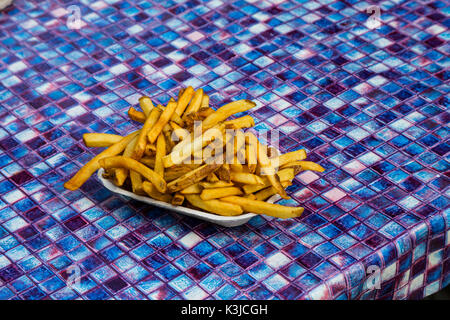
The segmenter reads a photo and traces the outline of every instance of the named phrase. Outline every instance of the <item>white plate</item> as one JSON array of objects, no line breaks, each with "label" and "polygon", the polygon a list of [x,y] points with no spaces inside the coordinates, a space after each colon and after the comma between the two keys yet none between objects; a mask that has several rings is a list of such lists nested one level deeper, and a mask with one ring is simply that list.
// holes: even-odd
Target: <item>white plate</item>
[{"label": "white plate", "polygon": [[[104,171],[101,167],[98,171],[98,177],[104,186],[111,191],[146,203],[152,205],[177,212],[189,216],[214,223],[226,227],[232,227],[241,225],[246,223],[253,217],[257,215],[253,213],[247,213],[237,216],[222,216],[189,208],[182,206],[176,206],[144,196],[137,195],[113,184],[110,180],[103,178],[103,173]],[[280,198],[277,194],[267,200],[272,203]]]}]

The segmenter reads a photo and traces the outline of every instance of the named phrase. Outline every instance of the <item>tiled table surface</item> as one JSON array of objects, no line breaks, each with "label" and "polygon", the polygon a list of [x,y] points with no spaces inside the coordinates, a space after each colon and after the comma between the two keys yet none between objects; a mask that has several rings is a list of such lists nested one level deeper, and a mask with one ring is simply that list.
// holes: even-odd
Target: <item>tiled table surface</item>
[{"label": "tiled table surface", "polygon": [[[161,1],[18,1],[0,15],[0,299],[348,299],[390,299],[423,298],[450,284],[450,237],[448,171],[449,39],[449,1],[379,1],[382,25],[369,30],[367,8],[374,3],[363,1]],[[238,97],[257,100],[259,108],[250,112],[256,118],[258,131],[279,129],[281,152],[306,148],[311,159],[326,167],[326,173],[303,172],[289,189],[294,203],[306,206],[304,217],[285,221],[258,216],[244,226],[227,229],[150,207],[110,193],[94,177],[77,192],[68,192],[61,184],[98,151],[84,147],[80,136],[85,132],[128,133],[137,126],[126,117],[126,111],[143,93],[162,103],[184,86],[204,87],[215,107]],[[77,10],[81,13],[81,29],[68,29],[67,21]],[[381,288],[366,286],[371,280],[378,267],[381,271]],[[79,267],[82,277],[80,283],[65,282]]]}]

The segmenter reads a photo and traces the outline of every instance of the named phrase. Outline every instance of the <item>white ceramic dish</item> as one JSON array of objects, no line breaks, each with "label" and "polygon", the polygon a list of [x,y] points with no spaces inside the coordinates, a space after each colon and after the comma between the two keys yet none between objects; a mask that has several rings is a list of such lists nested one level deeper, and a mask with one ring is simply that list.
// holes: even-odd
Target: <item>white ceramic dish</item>
[{"label": "white ceramic dish", "polygon": [[[214,223],[226,227],[232,227],[241,225],[246,223],[253,217],[257,215],[253,213],[247,213],[237,216],[222,216],[189,208],[182,206],[176,206],[144,196],[137,195],[113,184],[110,180],[103,178],[103,174],[104,170],[102,168],[98,170],[98,177],[104,186],[111,191],[151,205],[174,211],[178,213]],[[268,202],[273,202],[279,199],[279,195],[275,195],[268,199]]]}]

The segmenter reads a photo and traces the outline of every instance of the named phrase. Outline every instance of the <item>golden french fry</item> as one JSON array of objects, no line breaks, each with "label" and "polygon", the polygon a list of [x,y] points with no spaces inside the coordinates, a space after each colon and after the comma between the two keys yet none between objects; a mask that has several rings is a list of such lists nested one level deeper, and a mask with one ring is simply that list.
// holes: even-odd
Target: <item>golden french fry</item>
[{"label": "golden french fry", "polygon": [[225,127],[228,129],[232,129],[237,130],[239,129],[252,127],[255,125],[253,117],[246,115],[247,116],[240,117],[232,120],[224,121]]},{"label": "golden french fry", "polygon": [[222,137],[223,133],[224,125],[218,125],[206,131],[199,137],[197,137],[191,141],[188,141],[191,139],[185,139],[178,144],[173,148],[172,152],[163,158],[164,166],[167,168],[172,166],[183,162],[193,154],[202,150],[203,146],[204,147],[212,141],[218,138]]},{"label": "golden french fry", "polygon": [[145,193],[150,196],[150,197],[163,202],[170,203],[172,199],[172,196],[169,194],[165,194],[160,192],[155,188],[153,184],[148,181],[144,181],[142,184],[142,187]]},{"label": "golden french fry", "polygon": [[175,100],[171,99],[168,104],[167,106],[161,114],[158,120],[153,126],[148,133],[147,136],[150,143],[154,143],[156,141],[157,137],[161,132],[164,126],[168,123],[171,118],[172,115],[177,107],[177,102],[176,104]]},{"label": "golden french fry", "polygon": [[219,199],[222,201],[232,203],[238,205],[242,207],[244,211],[254,213],[260,214],[264,214],[270,216],[277,217],[282,219],[298,217],[303,213],[304,207],[290,207],[277,204],[269,203],[262,201],[257,200],[253,200],[248,198],[236,196],[230,196]]},{"label": "golden french fry", "polygon": [[245,134],[246,146],[246,160],[248,167],[250,173],[254,173],[256,169],[257,163],[257,155],[258,141],[255,135],[251,134],[250,132],[246,132]]},{"label": "golden french fry", "polygon": [[185,195],[186,199],[194,206],[206,211],[214,213],[219,215],[226,216],[234,216],[242,214],[243,211],[242,208],[238,205],[217,200],[202,200],[199,195],[195,194],[188,194],[190,195]]},{"label": "golden french fry", "polygon": [[201,105],[203,94],[203,89],[199,88],[201,89],[196,90],[194,95],[191,100],[189,105],[186,109],[182,117],[182,119],[185,119],[188,114],[195,113],[198,111]]},{"label": "golden french fry", "polygon": [[181,94],[179,97],[177,104],[176,102],[176,107],[175,112],[177,115],[181,117],[183,114],[187,106],[191,99],[194,94],[194,89],[190,86],[188,86]]},{"label": "golden french fry", "polygon": [[181,88],[178,93],[178,99],[180,99],[185,89],[183,88]]},{"label": "golden french fry", "polygon": [[83,140],[84,144],[88,147],[108,147],[120,141],[123,137],[119,135],[103,133],[84,133],[83,136]]},{"label": "golden french fry", "polygon": [[173,205],[182,205],[184,201],[185,197],[183,194],[177,193],[173,196],[171,203]]},{"label": "golden french fry", "polygon": [[243,197],[253,200],[257,200],[255,194],[248,194]]},{"label": "golden french fry", "polygon": [[226,197],[226,196],[241,195],[244,193],[238,188],[236,187],[225,187],[223,188],[207,189],[203,189],[203,190],[200,195],[201,199],[204,200],[208,200]]},{"label": "golden french fry", "polygon": [[[117,168],[113,171],[115,172],[114,177],[114,183],[118,186],[122,186],[126,179],[128,175],[128,170],[125,168]],[[122,155],[126,157],[130,157],[135,147],[136,141],[137,143],[138,136],[135,136],[126,147]]]},{"label": "golden french fry", "polygon": [[166,143],[164,135],[160,134],[157,139],[156,149],[155,162],[154,171],[162,177],[164,178],[164,167],[162,159],[165,155],[166,151]]},{"label": "golden french fry", "polygon": [[112,156],[114,157],[103,158],[99,160],[100,166],[107,169],[112,168],[125,168],[129,170],[133,170],[140,174],[152,183],[158,191],[163,193],[166,191],[167,187],[166,183],[163,178],[152,170],[141,163],[133,159],[128,157],[118,156]]},{"label": "golden french fry", "polygon": [[272,165],[267,155],[267,148],[264,147],[258,142],[257,158],[262,170],[264,170],[264,174],[269,180],[272,185],[277,191],[282,198],[286,199],[290,199],[286,192],[282,186],[279,177],[275,172],[275,168]]},{"label": "golden french fry", "polygon": [[209,108],[209,96],[203,93],[202,101],[201,102],[200,109],[205,108]]},{"label": "golden french fry", "polygon": [[223,121],[233,114],[246,111],[256,106],[256,103],[249,100],[238,100],[225,105],[221,107],[211,114],[202,122],[203,130],[204,131],[214,126],[220,122]]},{"label": "golden french fry", "polygon": [[187,188],[189,186],[198,182],[210,174],[210,173],[215,171],[221,165],[217,164],[205,164],[195,169],[172,181],[167,184],[167,188],[169,192],[176,192],[183,189]]},{"label": "golden french fry", "polygon": [[200,194],[202,190],[201,186],[197,183],[186,188],[181,190],[180,193],[183,194]]},{"label": "golden french fry", "polygon": [[309,161],[295,161],[293,162],[289,162],[283,165],[281,168],[286,168],[291,167],[300,166],[303,171],[308,170],[320,172],[324,172],[325,170],[322,166],[316,163]]},{"label": "golden french fry", "polygon": [[139,100],[139,103],[142,110],[146,117],[149,117],[150,114],[153,109],[155,108],[150,98],[146,96],[142,96]]},{"label": "golden french fry", "polygon": [[[262,179],[264,183],[259,185],[251,184],[242,186],[242,188],[246,194],[254,193],[271,185],[270,181],[269,180],[266,176],[263,176]],[[293,168],[287,168],[280,170],[276,173],[281,181],[291,181],[294,179],[295,175],[295,169]]]},{"label": "golden french fry", "polygon": [[145,114],[142,112],[137,110],[132,107],[130,107],[128,111],[128,115],[130,118],[131,119],[138,122],[143,123],[145,122],[146,118]]},{"label": "golden french fry", "polygon": [[[255,196],[255,200],[259,200],[263,201],[276,194],[277,194],[277,190],[271,186],[267,187],[254,194]],[[284,188],[288,187],[289,186],[293,184],[289,181],[282,181],[281,183]]]},{"label": "golden french fry", "polygon": [[272,163],[276,166],[281,167],[286,164],[292,162],[296,161],[300,161],[306,159],[306,151],[303,149],[299,149],[301,150],[298,150],[283,154],[278,157],[278,159],[272,159]]},{"label": "golden french fry", "polygon": [[199,185],[205,189],[219,188],[230,187],[234,186],[235,185],[231,182],[227,182],[220,180],[221,181],[213,182],[200,182]]},{"label": "golden french fry", "polygon": [[[133,159],[138,160],[143,156],[147,142],[147,135],[154,127],[159,118],[161,113],[159,109],[155,108],[153,108],[149,116],[146,120],[141,130],[133,152],[131,156]],[[154,144],[155,141],[150,142]]]},{"label": "golden french fry", "polygon": [[63,184],[65,188],[73,191],[76,190],[83,185],[86,180],[96,171],[100,168],[99,161],[104,158],[114,156],[121,153],[133,138],[139,134],[139,130],[128,135],[96,156],[87,163],[68,181]]},{"label": "golden french fry", "polygon": [[137,194],[142,194],[144,193],[143,186],[142,176],[137,172],[133,170],[130,170],[129,175],[130,173],[130,178],[132,187],[132,191]]},{"label": "golden french fry", "polygon": [[244,184],[264,184],[264,183],[263,179],[256,175],[249,173],[241,172],[237,172],[231,171],[230,179],[235,182],[241,183]]}]

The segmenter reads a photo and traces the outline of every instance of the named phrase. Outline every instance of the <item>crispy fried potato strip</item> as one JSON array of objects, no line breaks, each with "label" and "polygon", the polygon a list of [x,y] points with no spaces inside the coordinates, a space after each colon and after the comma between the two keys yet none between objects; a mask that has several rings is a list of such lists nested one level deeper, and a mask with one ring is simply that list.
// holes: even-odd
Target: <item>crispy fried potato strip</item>
[{"label": "crispy fried potato strip", "polygon": [[154,171],[162,177],[164,177],[164,169],[163,160],[162,160],[166,153],[166,141],[164,135],[160,134],[157,139],[156,148],[155,162]]},{"label": "crispy fried potato strip", "polygon": [[[128,170],[125,168],[116,168],[115,170],[114,179],[114,183],[118,186],[122,186],[126,179],[128,175]],[[131,157],[133,151],[138,138],[138,136],[135,136],[126,147],[123,153],[123,156],[127,157]],[[138,182],[135,176],[134,182]]]},{"label": "crispy fried potato strip", "polygon": [[200,194],[202,190],[202,187],[197,183],[186,188],[181,190],[180,193],[183,194]]},{"label": "crispy fried potato strip", "polygon": [[[138,160],[143,156],[147,142],[147,135],[152,128],[154,128],[155,124],[158,120],[160,116],[161,113],[159,109],[155,108],[153,108],[149,116],[146,120],[141,130],[133,152],[131,157],[136,160]],[[152,143],[155,141],[151,142]]]},{"label": "crispy fried potato strip", "polygon": [[208,200],[226,197],[227,196],[242,195],[243,193],[240,188],[236,187],[225,187],[223,188],[217,188],[205,189],[201,192],[200,196],[202,200]]},{"label": "crispy fried potato strip", "polygon": [[148,117],[153,109],[155,108],[150,98],[146,96],[142,96],[139,100],[139,102],[141,109],[142,109],[145,116]]},{"label": "crispy fried potato strip", "polygon": [[139,111],[132,107],[130,107],[128,111],[128,115],[130,118],[131,119],[138,122],[143,123],[145,122],[146,118],[145,114],[143,112]]},{"label": "crispy fried potato strip", "polygon": [[183,91],[179,97],[176,107],[175,112],[177,115],[181,117],[183,114],[191,99],[194,94],[194,89],[190,86],[183,90]]},{"label": "crispy fried potato strip", "polygon": [[199,185],[204,188],[206,189],[217,188],[232,187],[234,184],[230,182],[220,181],[222,180],[215,182],[200,182]]},{"label": "crispy fried potato strip", "polygon": [[241,172],[237,172],[231,171],[230,179],[232,181],[244,184],[250,184],[255,185],[264,184],[264,180],[260,177],[256,175],[249,173]]},{"label": "crispy fried potato strip", "polygon": [[232,203],[238,205],[242,207],[244,211],[254,213],[267,215],[283,219],[299,217],[303,213],[304,209],[303,207],[290,207],[277,204],[269,203],[263,201],[255,200],[248,198],[236,196],[230,196],[219,199],[222,201]]},{"label": "crispy fried potato strip", "polygon": [[303,171],[308,170],[319,172],[324,172],[325,170],[322,166],[318,164],[311,161],[292,161],[294,162],[289,162],[280,167],[283,168],[287,168],[291,167],[300,166]]},{"label": "crispy fried potato strip", "polygon": [[100,168],[100,160],[107,157],[115,156],[121,153],[132,139],[139,134],[139,129],[138,131],[131,133],[96,156],[87,163],[68,181],[64,185],[65,188],[73,191],[78,189],[80,187],[88,180],[90,176]]},{"label": "crispy fried potato strip", "polygon": [[211,212],[219,215],[226,216],[234,216],[242,214],[243,212],[242,208],[238,205],[231,203],[224,202],[219,200],[202,200],[199,195],[195,194],[189,194],[185,196],[187,201],[188,201],[194,206],[203,210]]},{"label": "crispy fried potato strip", "polygon": [[186,116],[190,114],[195,113],[200,109],[202,101],[203,93],[203,89],[199,88],[195,93],[189,105],[185,111],[181,119],[186,118]]},{"label": "crispy fried potato strip", "polygon": [[166,124],[168,123],[171,118],[177,107],[177,102],[176,104],[175,100],[171,99],[157,121],[151,128],[147,135],[148,139],[150,143],[154,143]]},{"label": "crispy fried potato strip", "polygon": [[83,136],[83,140],[84,144],[88,147],[108,147],[114,144],[119,142],[123,137],[119,135],[103,133],[84,133]]},{"label": "crispy fried potato strip", "polygon": [[227,129],[231,129],[238,130],[244,128],[249,128],[254,126],[255,124],[253,117],[252,117],[248,115],[231,120],[229,120],[224,122],[225,126]]},{"label": "crispy fried potato strip", "polygon": [[211,128],[220,122],[223,121],[233,114],[246,111],[256,106],[255,102],[248,100],[238,100],[225,105],[221,107],[211,114],[202,122],[203,130],[207,130],[207,129]]}]

